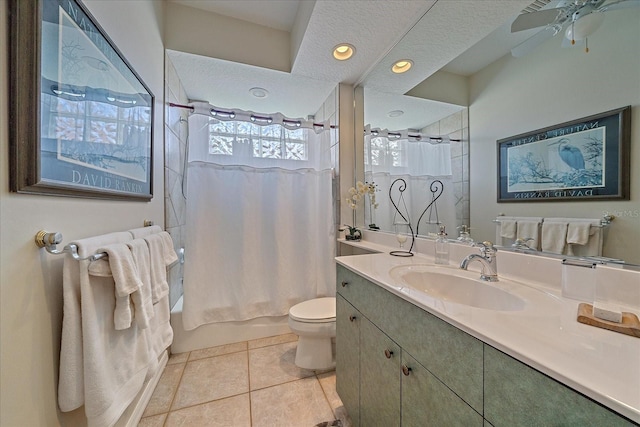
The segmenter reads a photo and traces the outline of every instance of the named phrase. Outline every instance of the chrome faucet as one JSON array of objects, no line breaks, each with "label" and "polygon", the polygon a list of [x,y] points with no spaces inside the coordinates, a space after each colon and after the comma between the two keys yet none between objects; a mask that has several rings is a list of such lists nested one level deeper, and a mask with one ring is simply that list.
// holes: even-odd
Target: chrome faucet
[{"label": "chrome faucet", "polygon": [[461,261],[460,268],[466,270],[469,263],[475,260],[479,261],[482,266],[480,279],[486,281],[491,281],[493,282],[498,281],[497,268],[497,261],[496,254],[497,250],[490,241],[484,241],[486,242],[476,244],[473,246],[478,246],[480,250],[480,254],[470,254]]},{"label": "chrome faucet", "polygon": [[514,243],[512,245],[513,248],[517,250],[523,250],[536,251],[536,249],[529,246],[528,242],[532,241],[535,239],[528,237],[530,238],[520,238],[516,239]]}]

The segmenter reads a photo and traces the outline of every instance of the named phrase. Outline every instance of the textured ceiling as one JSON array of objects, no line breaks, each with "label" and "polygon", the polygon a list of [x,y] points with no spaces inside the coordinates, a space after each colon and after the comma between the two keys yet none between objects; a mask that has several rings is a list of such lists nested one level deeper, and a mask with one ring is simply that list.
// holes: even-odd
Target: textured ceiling
[{"label": "textured ceiling", "polygon": [[[398,130],[409,129],[420,130],[426,126],[444,118],[459,111],[464,108],[456,105],[398,94],[391,94],[370,90],[365,87],[364,93],[365,101],[364,110],[365,122],[374,127],[391,130]],[[405,113],[397,117],[389,117],[389,112],[399,110]]]},{"label": "textured ceiling", "polygon": [[[511,18],[515,17],[531,0],[467,0],[445,1],[439,0],[429,11],[406,35],[395,47],[392,52],[379,62],[375,68],[364,79],[364,86],[380,91],[392,93],[405,93],[431,75],[439,70]],[[393,63],[402,59],[412,59],[414,63],[412,68],[403,75],[395,75],[390,71]]]},{"label": "textured ceiling", "polygon": [[[302,117],[314,113],[337,83],[364,83],[365,87],[386,93],[377,95],[370,89],[365,103],[368,113],[365,119],[379,126],[400,129],[394,126],[418,128],[428,124],[431,117],[442,118],[446,111],[460,108],[408,97],[397,96],[405,93],[435,72],[449,64],[448,71],[464,75],[471,74],[507,53],[517,40],[503,41],[511,36],[507,29],[514,17],[532,0],[318,0],[313,3],[311,15],[299,40],[300,46],[292,61],[291,74],[210,58],[170,51],[170,56],[190,98],[208,101],[217,106],[229,108],[233,107],[265,113],[280,112],[290,117]],[[263,25],[289,30],[304,23],[295,22],[296,12],[301,7],[300,0],[269,1],[261,0],[167,0]],[[332,48],[343,41],[356,46],[356,55],[348,61],[340,62],[331,57]],[[406,58],[412,59],[415,66],[405,75],[395,75],[390,72],[392,62]],[[258,99],[250,96],[248,90],[256,85],[270,91],[268,98]],[[405,111],[404,115],[391,121],[386,114],[395,108]],[[478,45],[473,46],[503,24],[503,28]],[[283,21],[277,24],[272,12],[277,10]],[[423,117],[423,123],[418,126],[418,117]],[[404,98],[407,105],[399,105]],[[460,59],[450,62],[465,52]]]},{"label": "textured ceiling", "polygon": [[[167,53],[181,80],[188,97],[192,100],[200,100],[209,102],[219,108],[234,108],[268,114],[279,112],[290,118],[305,118],[309,115],[315,114],[324,101],[335,87],[334,83],[248,65],[180,52],[168,50]],[[266,98],[256,98],[249,93],[250,88],[259,87],[266,89],[269,93]]]},{"label": "textured ceiling", "polygon": [[[406,31],[431,7],[435,0],[388,0],[382,1],[360,0],[318,0],[315,4],[298,53],[293,62],[292,73],[335,82],[354,83],[358,80],[402,38]],[[356,47],[356,53],[349,61],[336,61],[332,56],[333,49],[338,43],[349,43]]]}]

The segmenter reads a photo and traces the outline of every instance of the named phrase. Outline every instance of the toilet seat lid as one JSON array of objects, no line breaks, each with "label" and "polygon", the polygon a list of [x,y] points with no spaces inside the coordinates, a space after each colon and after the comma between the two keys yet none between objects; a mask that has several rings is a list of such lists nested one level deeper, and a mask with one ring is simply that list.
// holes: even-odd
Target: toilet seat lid
[{"label": "toilet seat lid", "polygon": [[336,313],[336,301],[335,297],[324,297],[305,301],[295,305],[289,309],[289,315],[292,319],[303,322],[312,322],[327,321],[335,319]]}]

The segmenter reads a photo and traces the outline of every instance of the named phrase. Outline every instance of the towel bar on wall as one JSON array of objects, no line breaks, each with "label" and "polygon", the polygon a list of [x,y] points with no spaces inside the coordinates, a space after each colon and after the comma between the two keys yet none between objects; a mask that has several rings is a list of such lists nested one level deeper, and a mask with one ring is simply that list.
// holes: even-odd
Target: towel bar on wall
[{"label": "towel bar on wall", "polygon": [[[592,225],[592,227],[604,228],[610,225],[611,223],[615,218],[615,216],[610,214],[605,214],[600,221],[600,225]],[[497,224],[499,224],[502,222],[497,218],[491,221]],[[544,217],[538,226],[542,226],[542,222],[543,223],[545,219]],[[500,216],[505,216],[503,215],[497,215]],[[578,219],[583,219],[581,218],[575,218]]]},{"label": "towel bar on wall", "polygon": [[[48,232],[44,230],[39,230],[35,236],[35,243],[40,248],[45,248],[47,252],[55,255],[69,253],[75,260],[84,260],[95,261],[106,257],[109,255],[104,252],[97,253],[85,258],[79,257],[77,244],[68,244],[61,250],[57,250],[57,245],[61,243],[63,239],[61,232]],[[148,227],[154,225],[154,222],[150,220],[143,220],[144,227]]]},{"label": "towel bar on wall", "polygon": [[38,247],[47,249],[45,250],[50,253],[55,255],[69,253],[75,260],[86,260],[95,261],[107,257],[107,253],[97,253],[85,258],[80,257],[78,253],[78,249],[77,245],[73,244],[66,245],[62,250],[57,250],[57,245],[61,243],[63,239],[62,233],[56,232],[49,232],[41,230],[35,235],[35,242]]}]

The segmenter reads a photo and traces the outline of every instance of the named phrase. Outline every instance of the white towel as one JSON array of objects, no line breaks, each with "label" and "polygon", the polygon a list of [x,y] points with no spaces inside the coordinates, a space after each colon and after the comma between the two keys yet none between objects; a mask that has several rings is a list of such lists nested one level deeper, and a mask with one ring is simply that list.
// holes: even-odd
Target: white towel
[{"label": "white towel", "polygon": [[153,225],[151,226],[138,228],[129,230],[129,232],[132,235],[133,239],[143,238],[149,235],[156,234],[162,232],[162,228],[157,225]]},{"label": "white towel", "polygon": [[568,221],[561,219],[548,219],[546,217],[542,225],[542,230],[541,247],[543,251],[561,254],[564,252],[568,225]]},{"label": "white towel", "polygon": [[568,224],[567,239],[567,243],[572,244],[584,245],[588,242],[589,238],[592,233],[591,231],[592,225],[598,225],[600,220],[585,220],[581,221],[573,220]]},{"label": "white towel", "polygon": [[515,218],[509,217],[498,217],[497,219],[500,223],[500,233],[501,237],[507,238],[511,239],[516,237],[516,225],[517,223]]},{"label": "white towel", "polygon": [[532,240],[527,242],[527,245],[533,249],[537,250],[539,246],[540,234],[540,225],[542,221],[542,218],[538,218],[536,219],[521,219],[517,219],[517,238],[522,239],[527,239],[531,238]]},{"label": "white towel", "polygon": [[150,261],[150,252],[146,242],[142,239],[135,239],[127,243],[131,252],[140,281],[140,286],[135,292],[131,293],[131,298],[135,307],[135,317],[138,327],[145,330],[149,325],[151,320],[154,316],[152,297]]},{"label": "white towel", "polygon": [[164,247],[164,257],[166,266],[168,267],[172,264],[178,261],[178,257],[176,253],[174,248],[174,244],[170,234],[165,231],[159,233],[162,239]]},{"label": "white towel", "polygon": [[[135,398],[143,384],[150,365],[158,356],[150,352],[150,337],[136,326],[119,331],[113,329],[115,302],[113,277],[89,276],[89,260],[78,261],[66,254],[63,269],[63,319],[58,390],[58,401],[61,410],[67,412],[85,405],[85,412],[90,426],[112,426]],[[116,243],[124,243],[132,238],[129,232],[110,234],[74,242],[81,257],[86,257],[99,252],[99,248]]]},{"label": "white towel", "polygon": [[602,256],[602,242],[601,235],[602,231],[600,227],[600,219],[572,219],[568,226],[567,239],[568,246],[571,250],[571,253],[577,256]]},{"label": "white towel", "polygon": [[144,239],[148,245],[150,256],[150,270],[151,282],[152,300],[154,304],[164,297],[169,294],[169,287],[167,281],[167,276],[165,256],[165,247],[164,240],[160,234],[154,234],[145,237]]},{"label": "white towel", "polygon": [[113,276],[113,280],[115,284],[115,298],[114,325],[116,330],[121,330],[130,328],[134,314],[131,305],[131,295],[137,292],[143,285],[136,267],[132,252],[126,243],[117,243],[99,248],[98,252],[106,252],[108,255],[109,266]]}]

